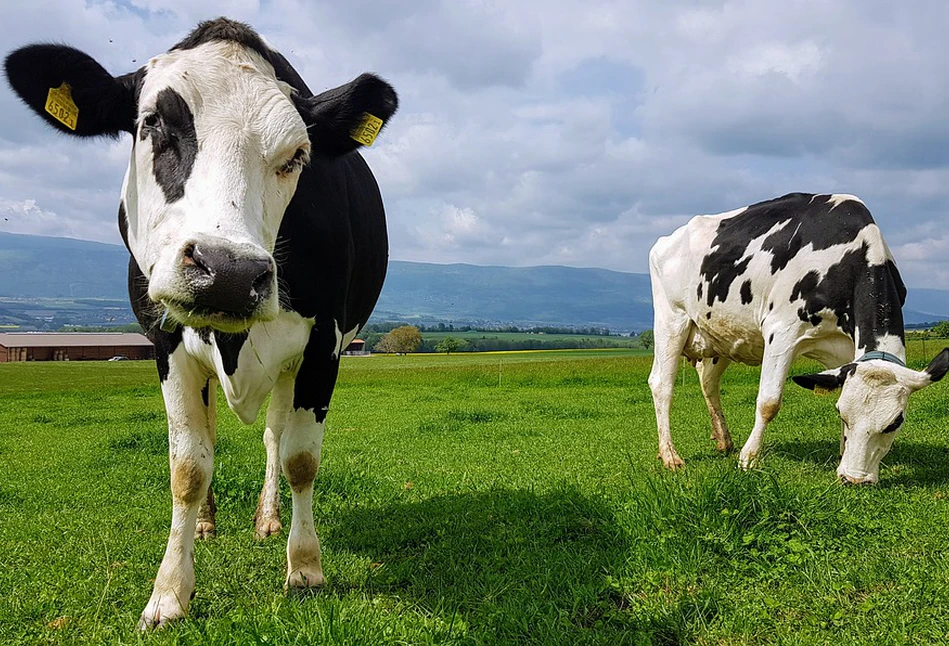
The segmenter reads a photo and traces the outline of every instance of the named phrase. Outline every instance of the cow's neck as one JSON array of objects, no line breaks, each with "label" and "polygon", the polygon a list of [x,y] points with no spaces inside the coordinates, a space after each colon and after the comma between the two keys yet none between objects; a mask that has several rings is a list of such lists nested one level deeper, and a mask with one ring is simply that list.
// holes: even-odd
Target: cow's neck
[{"label": "cow's neck", "polygon": [[858,359],[868,352],[879,351],[895,355],[905,362],[906,354],[902,310],[901,283],[892,275],[896,268],[890,263],[868,267],[865,276],[855,285],[853,314],[855,319],[854,333],[855,359]]}]

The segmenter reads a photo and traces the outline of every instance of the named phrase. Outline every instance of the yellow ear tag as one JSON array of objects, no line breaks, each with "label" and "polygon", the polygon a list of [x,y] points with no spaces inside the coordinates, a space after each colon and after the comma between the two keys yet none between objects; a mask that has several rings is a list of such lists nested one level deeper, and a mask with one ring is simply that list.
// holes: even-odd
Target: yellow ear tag
[{"label": "yellow ear tag", "polygon": [[350,134],[351,138],[366,146],[371,146],[383,126],[384,121],[368,113],[364,113],[362,121],[352,130]]},{"label": "yellow ear tag", "polygon": [[826,396],[833,391],[827,389],[820,386],[815,386],[813,390],[814,393],[819,396]]},{"label": "yellow ear tag", "polygon": [[49,89],[45,110],[58,121],[72,130],[76,130],[79,111],[71,95],[71,88],[67,83],[63,82],[59,87]]}]

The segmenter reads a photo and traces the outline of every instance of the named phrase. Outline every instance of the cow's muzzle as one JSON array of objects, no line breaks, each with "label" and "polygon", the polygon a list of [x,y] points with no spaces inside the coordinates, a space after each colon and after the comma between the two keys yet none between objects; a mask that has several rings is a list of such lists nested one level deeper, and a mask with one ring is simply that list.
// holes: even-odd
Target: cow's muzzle
[{"label": "cow's muzzle", "polygon": [[187,243],[181,251],[180,260],[181,275],[187,285],[192,296],[191,302],[178,305],[198,316],[239,318],[246,319],[254,317],[260,305],[268,299],[273,291],[275,263],[269,255],[263,255],[255,246],[247,244],[219,243],[214,241],[200,241]]}]

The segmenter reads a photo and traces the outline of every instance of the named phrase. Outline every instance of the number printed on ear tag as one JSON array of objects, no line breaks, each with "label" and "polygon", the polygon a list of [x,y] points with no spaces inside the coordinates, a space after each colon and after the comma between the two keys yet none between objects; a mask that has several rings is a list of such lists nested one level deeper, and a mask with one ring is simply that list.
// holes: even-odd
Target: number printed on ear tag
[{"label": "number printed on ear tag", "polygon": [[364,113],[362,121],[351,131],[351,138],[366,146],[371,146],[377,136],[381,130],[384,121],[368,113]]},{"label": "number printed on ear tag", "polygon": [[71,95],[71,88],[67,83],[63,82],[59,87],[49,89],[45,110],[58,121],[72,130],[76,130],[79,111]]}]

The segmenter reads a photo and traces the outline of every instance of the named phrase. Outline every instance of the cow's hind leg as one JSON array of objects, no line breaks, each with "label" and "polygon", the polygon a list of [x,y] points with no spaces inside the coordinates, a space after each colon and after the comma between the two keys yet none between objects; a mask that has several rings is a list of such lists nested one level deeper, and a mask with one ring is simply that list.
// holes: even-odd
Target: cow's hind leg
[{"label": "cow's hind leg", "polygon": [[197,365],[185,354],[184,345],[179,345],[176,351],[168,357],[169,371],[162,383],[162,388],[169,425],[169,455],[172,497],[172,521],[166,550],[156,577],[152,595],[142,614],[139,627],[145,629],[161,626],[186,614],[195,587],[194,566],[194,544],[196,524],[199,508],[206,497],[212,474],[214,439],[208,423],[207,409],[202,400],[201,391],[206,382]]},{"label": "cow's hind leg", "polygon": [[[659,456],[666,468],[675,469],[682,467],[684,463],[677,453],[672,442],[670,424],[670,413],[673,390],[683,349],[686,341],[690,323],[686,317],[676,315],[672,312],[662,312],[663,318],[660,325],[660,311],[657,303],[654,357],[653,364],[648,381],[653,397],[658,430],[659,448]],[[654,304],[658,302],[654,297]]]},{"label": "cow's hind leg", "polygon": [[721,404],[720,391],[721,377],[730,362],[726,358],[717,357],[702,359],[696,366],[703,394],[710,414],[712,426],[712,439],[716,441],[717,449],[722,452],[730,452],[733,448],[733,443],[726,423]]},{"label": "cow's hind leg", "polygon": [[255,525],[255,536],[260,540],[280,532],[282,528],[280,517],[280,493],[279,489],[281,468],[280,451],[281,438],[288,421],[288,415],[292,409],[294,380],[288,373],[280,378],[272,391],[266,417],[266,426],[263,437],[266,453],[266,467],[264,484],[260,493],[257,509],[254,517]]},{"label": "cow's hind leg", "polygon": [[293,401],[280,442],[280,456],[284,474],[290,486],[292,495],[292,515],[287,547],[288,568],[285,589],[320,587],[325,583],[321,562],[320,544],[315,530],[313,511],[313,482],[319,468],[325,420],[338,373],[339,362],[337,341],[333,330],[314,329],[307,346],[302,363],[294,384]]},{"label": "cow's hind leg", "polygon": [[794,357],[793,350],[793,343],[780,340],[766,347],[762,363],[756,407],[755,425],[739,456],[739,464],[741,468],[748,469],[756,466],[766,426],[777,416],[781,406],[784,386]]},{"label": "cow's hind leg", "polygon": [[[216,507],[211,484],[209,484],[206,497],[199,509],[195,532],[195,538],[200,540],[212,538],[216,535]],[[208,426],[212,444],[216,444],[216,400],[217,380],[209,377],[202,391],[202,399],[207,409]]]}]

